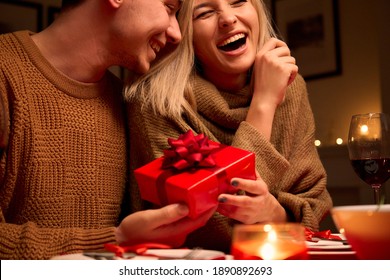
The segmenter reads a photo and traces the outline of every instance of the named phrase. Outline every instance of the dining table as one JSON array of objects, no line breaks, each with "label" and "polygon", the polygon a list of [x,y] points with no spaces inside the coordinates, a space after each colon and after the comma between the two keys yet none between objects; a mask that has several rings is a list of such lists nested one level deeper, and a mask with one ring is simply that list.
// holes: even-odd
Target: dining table
[{"label": "dining table", "polygon": [[[98,251],[86,251],[81,253],[55,256],[52,260],[73,260],[77,259],[94,260],[155,260],[234,260],[234,257],[230,254],[225,253],[221,251],[198,248],[184,248],[174,249],[162,244],[149,243],[147,244],[140,244],[135,246],[123,247],[112,244],[106,244],[105,249]],[[307,252],[307,260],[358,260],[356,253],[350,245],[345,239],[343,235],[338,233],[330,234],[327,238],[321,237],[311,237],[306,240]]]}]

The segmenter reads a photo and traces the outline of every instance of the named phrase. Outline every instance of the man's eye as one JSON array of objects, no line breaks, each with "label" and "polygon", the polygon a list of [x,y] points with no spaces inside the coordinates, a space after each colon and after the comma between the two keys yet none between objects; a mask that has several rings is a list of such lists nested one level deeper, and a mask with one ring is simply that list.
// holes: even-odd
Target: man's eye
[{"label": "man's eye", "polygon": [[168,11],[170,12],[168,13],[173,13],[175,10],[175,6],[167,4],[168,5],[164,5],[166,6]]},{"label": "man's eye", "polygon": [[169,3],[165,4],[165,5],[167,9],[169,14],[176,15],[176,14],[179,10],[179,5],[172,4],[168,4]]}]

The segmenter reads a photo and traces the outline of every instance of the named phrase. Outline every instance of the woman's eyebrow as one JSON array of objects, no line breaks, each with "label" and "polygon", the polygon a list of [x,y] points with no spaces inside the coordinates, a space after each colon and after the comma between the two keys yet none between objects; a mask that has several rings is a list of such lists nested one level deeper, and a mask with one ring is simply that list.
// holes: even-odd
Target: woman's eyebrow
[{"label": "woman's eyebrow", "polygon": [[196,11],[198,9],[202,8],[206,6],[210,6],[211,5],[210,2],[204,2],[194,7],[194,11]]}]

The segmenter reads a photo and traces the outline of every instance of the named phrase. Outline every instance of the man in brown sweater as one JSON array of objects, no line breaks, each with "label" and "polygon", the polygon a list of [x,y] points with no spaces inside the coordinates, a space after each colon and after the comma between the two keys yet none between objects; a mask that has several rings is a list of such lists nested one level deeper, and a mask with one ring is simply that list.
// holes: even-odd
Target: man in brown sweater
[{"label": "man in brown sweater", "polygon": [[212,213],[208,213],[194,222],[186,218],[188,211],[187,206],[171,205],[158,210],[141,211],[126,217],[120,222],[121,205],[129,199],[126,195],[128,152],[125,115],[121,82],[106,69],[113,65],[119,65],[138,73],[146,72],[158,53],[166,44],[180,42],[181,36],[175,15],[180,5],[180,0],[80,0],[64,1],[61,13],[54,23],[42,32],[35,34],[24,30],[0,36],[0,95],[8,121],[5,129],[8,145],[0,157],[0,259],[46,259],[56,255],[102,249],[105,243],[118,243],[133,244],[141,242],[161,242],[173,245],[180,245],[188,233],[205,224]]}]

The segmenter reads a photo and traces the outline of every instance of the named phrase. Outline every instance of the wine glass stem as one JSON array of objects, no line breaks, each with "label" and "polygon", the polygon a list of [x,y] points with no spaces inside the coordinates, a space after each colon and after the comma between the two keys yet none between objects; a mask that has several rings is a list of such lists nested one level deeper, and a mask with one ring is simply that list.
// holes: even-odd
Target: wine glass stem
[{"label": "wine glass stem", "polygon": [[380,202],[380,191],[381,185],[372,185],[372,187],[374,191],[374,200],[376,205],[378,205]]}]

